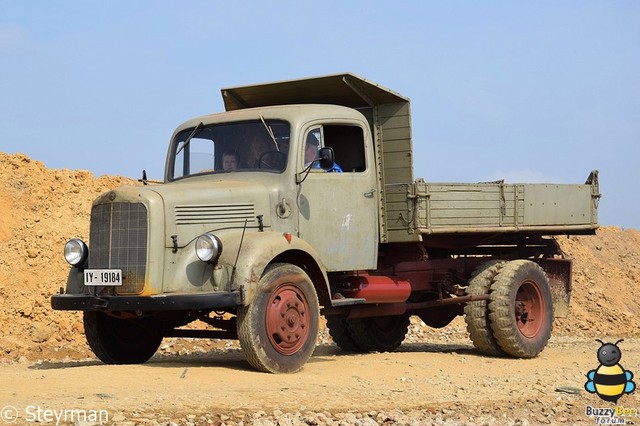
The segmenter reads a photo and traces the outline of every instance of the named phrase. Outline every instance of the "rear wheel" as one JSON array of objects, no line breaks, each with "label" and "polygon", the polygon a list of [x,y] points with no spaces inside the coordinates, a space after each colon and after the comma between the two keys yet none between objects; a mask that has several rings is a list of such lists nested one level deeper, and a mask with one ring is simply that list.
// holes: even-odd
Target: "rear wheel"
[{"label": "rear wheel", "polygon": [[[490,323],[488,305],[489,300],[480,300],[467,303],[464,309],[466,323],[470,338],[477,349],[484,354],[497,356],[503,354],[503,352],[493,336],[493,332]],[[489,294],[493,280],[506,262],[498,260],[491,260],[479,266],[473,273],[466,291],[467,295],[474,296]]]},{"label": "rear wheel", "polygon": [[349,330],[348,320],[338,316],[326,316],[328,332],[336,345],[342,349],[349,352],[359,352],[360,350],[354,342]]},{"label": "rear wheel", "polygon": [[348,320],[349,333],[354,343],[360,351],[367,352],[375,351],[382,352],[392,351],[399,347],[406,335],[410,321],[409,315],[405,315],[372,317]]},{"label": "rear wheel", "polygon": [[547,344],[551,334],[553,319],[552,298],[548,279],[543,269],[536,263],[526,260],[515,260],[506,264],[496,276],[491,287],[491,297],[489,306],[491,326],[495,340],[503,351],[510,355],[523,358],[531,358],[537,356]]},{"label": "rear wheel", "polygon": [[112,317],[102,312],[92,311],[85,311],[83,319],[86,338],[91,349],[100,360],[107,364],[136,364],[146,362],[157,350],[163,338],[160,328],[152,319],[135,319],[129,320]]},{"label": "rear wheel", "polygon": [[258,370],[273,373],[291,373],[299,371],[311,356],[315,347],[319,325],[319,303],[311,281],[305,272],[297,266],[289,264],[274,264],[267,269],[260,280],[255,298],[250,305],[238,309],[238,337],[242,349],[249,364]]}]

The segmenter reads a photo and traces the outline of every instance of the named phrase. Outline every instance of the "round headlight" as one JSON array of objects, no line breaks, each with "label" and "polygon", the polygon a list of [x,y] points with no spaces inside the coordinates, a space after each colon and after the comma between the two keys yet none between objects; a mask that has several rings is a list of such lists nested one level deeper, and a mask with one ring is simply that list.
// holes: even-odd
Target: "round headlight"
[{"label": "round headlight", "polygon": [[64,256],[66,260],[70,265],[75,266],[82,265],[86,259],[88,254],[88,247],[82,240],[78,239],[72,239],[65,244],[64,249]]},{"label": "round headlight", "polygon": [[205,262],[209,262],[213,263],[218,259],[222,251],[222,244],[219,239],[215,236],[211,234],[204,234],[197,238],[195,246],[196,254],[201,261]]}]

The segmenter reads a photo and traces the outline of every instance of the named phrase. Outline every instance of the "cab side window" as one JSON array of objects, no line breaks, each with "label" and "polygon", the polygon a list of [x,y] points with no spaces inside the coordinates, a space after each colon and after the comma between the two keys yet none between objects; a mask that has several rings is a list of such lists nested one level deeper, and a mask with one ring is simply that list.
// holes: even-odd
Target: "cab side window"
[{"label": "cab side window", "polygon": [[324,146],[333,148],[335,158],[335,162],[341,166],[343,173],[364,172],[367,168],[365,157],[364,135],[361,127],[349,125],[325,125],[323,128],[323,138]]}]

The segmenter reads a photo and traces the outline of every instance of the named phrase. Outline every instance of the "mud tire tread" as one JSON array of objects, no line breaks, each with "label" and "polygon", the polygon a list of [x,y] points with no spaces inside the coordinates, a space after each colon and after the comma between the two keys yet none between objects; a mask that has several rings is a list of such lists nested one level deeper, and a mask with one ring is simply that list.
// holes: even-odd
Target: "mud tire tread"
[{"label": "mud tire tread", "polygon": [[[503,351],[495,340],[491,326],[489,317],[488,300],[480,300],[467,303],[464,309],[466,326],[469,336],[477,350],[484,354],[494,356],[499,356],[504,355]],[[467,289],[467,294],[476,296],[490,293],[491,286],[495,277],[506,263],[505,261],[497,260],[491,260],[479,266],[473,273]]]},{"label": "mud tire tread", "polygon": [[336,345],[343,350],[349,352],[361,352],[361,351],[354,341],[350,334],[347,320],[339,316],[329,316],[326,317],[329,334]]},{"label": "mud tire tread", "polygon": [[[398,348],[404,340],[407,333],[410,320],[410,316],[406,314],[388,317],[376,317],[351,319],[347,321],[350,335],[354,343],[361,352],[391,352]],[[380,327],[379,321],[395,321],[390,329],[384,330]]]},{"label": "mud tire tread", "polygon": [[[489,316],[495,340],[506,354],[520,358],[532,358],[538,355],[546,346],[551,335],[553,323],[553,311],[551,291],[548,279],[543,269],[537,264],[528,260],[515,260],[506,264],[495,278],[491,288],[491,297],[489,305]],[[537,335],[531,338],[525,337],[518,329],[515,316],[515,298],[518,287],[526,280],[535,282],[544,300],[544,312],[542,318],[543,323]]]},{"label": "mud tire tread", "polygon": [[109,316],[105,313],[97,311],[84,311],[83,316],[83,321],[86,338],[90,348],[99,359],[106,364],[140,364],[145,362],[155,354],[163,338],[160,328],[149,319],[145,320],[124,320]]}]

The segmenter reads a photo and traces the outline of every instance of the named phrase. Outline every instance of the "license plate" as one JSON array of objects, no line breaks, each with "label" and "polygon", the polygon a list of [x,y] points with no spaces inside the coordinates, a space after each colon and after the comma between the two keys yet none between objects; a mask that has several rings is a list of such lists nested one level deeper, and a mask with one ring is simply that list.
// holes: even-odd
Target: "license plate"
[{"label": "license plate", "polygon": [[122,286],[122,271],[119,269],[88,269],[84,271],[84,284],[87,286]]}]

